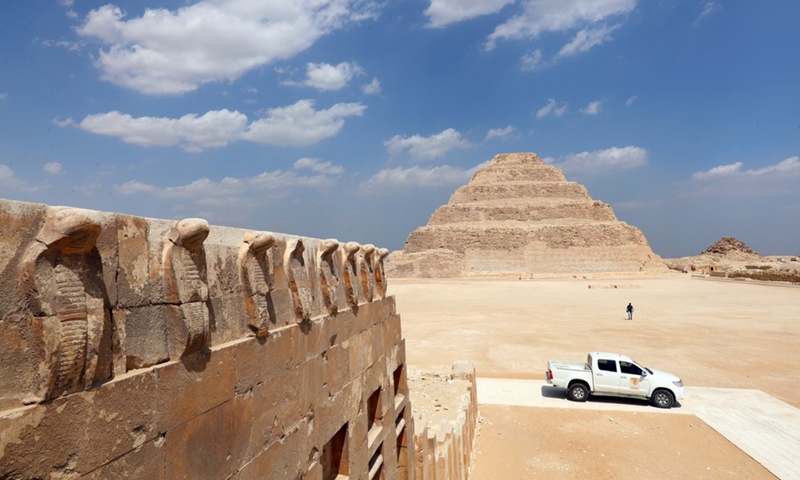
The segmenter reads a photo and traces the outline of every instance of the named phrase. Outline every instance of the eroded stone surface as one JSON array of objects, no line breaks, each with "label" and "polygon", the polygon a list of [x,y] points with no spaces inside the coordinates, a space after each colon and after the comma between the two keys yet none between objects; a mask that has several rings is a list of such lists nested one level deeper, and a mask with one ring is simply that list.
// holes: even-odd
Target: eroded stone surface
[{"label": "eroded stone surface", "polygon": [[379,475],[389,480],[404,478],[414,469],[414,425],[405,373],[405,347],[393,296],[387,296],[383,262],[388,251],[373,246],[211,226],[201,218],[175,222],[0,200],[0,478],[309,478],[345,474],[356,479]]},{"label": "eroded stone surface", "polygon": [[565,275],[572,274],[662,272],[666,269],[660,258],[653,253],[646,239],[639,229],[617,220],[610,206],[592,199],[583,185],[567,181],[562,172],[552,165],[547,165],[534,153],[497,154],[487,166],[475,173],[469,184],[458,188],[452,195],[448,203],[436,210],[427,224],[410,233],[403,251],[393,253],[388,259],[386,268],[390,275],[401,277],[446,277],[495,275],[526,277],[538,275]]}]

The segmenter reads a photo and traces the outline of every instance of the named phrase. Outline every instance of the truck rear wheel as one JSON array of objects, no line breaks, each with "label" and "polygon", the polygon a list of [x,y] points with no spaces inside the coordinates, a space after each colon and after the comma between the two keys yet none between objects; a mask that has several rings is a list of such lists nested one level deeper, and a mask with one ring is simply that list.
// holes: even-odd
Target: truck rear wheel
[{"label": "truck rear wheel", "polygon": [[664,389],[660,389],[655,391],[651,397],[651,401],[654,406],[660,408],[671,408],[675,402],[673,394],[669,391]]},{"label": "truck rear wheel", "polygon": [[584,402],[588,400],[589,394],[589,389],[585,384],[577,382],[569,386],[567,393],[569,399],[573,401],[580,402]]}]

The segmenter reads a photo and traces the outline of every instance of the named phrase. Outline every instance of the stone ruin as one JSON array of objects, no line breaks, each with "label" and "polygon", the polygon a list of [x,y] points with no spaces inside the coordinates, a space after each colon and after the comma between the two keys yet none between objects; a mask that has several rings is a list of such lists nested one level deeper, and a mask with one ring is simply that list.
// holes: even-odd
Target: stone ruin
[{"label": "stone ruin", "polygon": [[730,237],[723,237],[703,251],[701,255],[743,256],[741,255],[758,257],[759,255],[745,244],[736,238]]},{"label": "stone ruin", "polygon": [[435,211],[426,225],[415,230],[408,238],[402,252],[393,252],[387,261],[387,272],[396,277],[531,276],[612,273],[665,272],[666,268],[660,258],[653,253],[641,230],[618,220],[609,205],[592,199],[583,185],[567,181],[559,169],[545,163],[532,152],[496,155],[488,165],[475,173],[468,185],[458,188],[452,195],[448,203]]},{"label": "stone ruin", "polygon": [[[235,479],[467,479],[477,423],[477,403],[467,402],[456,420],[439,436],[413,415],[406,380],[405,346],[393,297],[388,296],[383,262],[388,252],[373,246],[214,226],[199,218],[170,221],[4,200],[0,200],[0,479],[62,478]],[[474,369],[466,374],[474,398]]]}]

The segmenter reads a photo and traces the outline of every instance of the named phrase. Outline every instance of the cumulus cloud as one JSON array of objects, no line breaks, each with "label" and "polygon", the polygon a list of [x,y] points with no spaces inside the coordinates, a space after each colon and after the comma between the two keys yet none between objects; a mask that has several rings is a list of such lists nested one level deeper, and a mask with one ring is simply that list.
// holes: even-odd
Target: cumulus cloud
[{"label": "cumulus cloud", "polygon": [[490,129],[487,133],[485,140],[487,141],[496,138],[502,138],[507,136],[511,134],[515,131],[515,127],[511,125],[503,128]]},{"label": "cumulus cloud", "polygon": [[[291,170],[276,170],[249,177],[226,177],[217,182],[207,178],[202,178],[184,185],[160,187],[134,180],[115,186],[116,192],[125,195],[144,194],[166,199],[175,199],[192,202],[197,205],[210,207],[235,206],[242,208],[253,203],[248,200],[266,193],[273,194],[281,194],[296,188],[317,188],[332,185],[341,171],[341,167],[314,159],[299,159]],[[313,173],[309,175],[303,175],[297,171],[310,168]]]},{"label": "cumulus cloud", "polygon": [[633,95],[626,100],[625,105],[628,106],[633,105],[631,104],[635,103],[638,98],[638,95]]},{"label": "cumulus cloud", "polygon": [[51,174],[58,174],[63,173],[63,168],[61,164],[57,162],[50,162],[43,165],[43,169],[46,173]]},{"label": "cumulus cloud", "polygon": [[414,188],[427,188],[443,186],[466,184],[477,170],[485,164],[482,164],[474,168],[466,170],[446,165],[425,168],[418,166],[406,168],[401,167],[382,170],[360,185],[359,192],[363,194],[371,194],[402,191]]},{"label": "cumulus cloud", "polygon": [[794,156],[785,159],[775,164],[753,169],[745,169],[742,162],[720,165],[709,170],[693,173],[688,180],[677,183],[683,192],[691,196],[712,196],[716,197],[733,196],[768,196],[797,194],[797,183],[800,178],[800,157]]},{"label": "cumulus cloud", "polygon": [[597,28],[588,28],[580,30],[570,42],[562,47],[558,54],[558,57],[567,57],[576,55],[587,51],[596,46],[611,40],[610,33],[619,28],[622,24],[618,24],[611,26],[604,25]]},{"label": "cumulus cloud", "polygon": [[[339,103],[326,110],[315,110],[313,100],[301,100],[292,105],[268,110],[267,116],[250,122],[245,114],[227,109],[210,111],[202,115],[188,114],[178,118],[152,117],[135,117],[115,111],[87,116],[78,124],[79,128],[97,134],[116,137],[127,143],[148,147],[168,147],[177,145],[186,151],[197,152],[210,148],[221,148],[232,142],[243,140],[266,144],[284,146],[306,146],[337,135],[343,127],[345,117],[362,115],[366,107],[359,103],[351,104]],[[66,125],[72,122],[61,122]]]},{"label": "cumulus cloud", "polygon": [[314,172],[322,174],[337,175],[341,174],[344,170],[341,166],[334,165],[329,161],[323,161],[313,158],[300,158],[293,165],[293,169],[309,169]]},{"label": "cumulus cloud", "polygon": [[348,82],[356,76],[364,73],[362,69],[357,64],[348,62],[342,62],[335,66],[327,63],[307,63],[306,79],[302,83],[313,88],[330,91],[339,90],[346,86]]},{"label": "cumulus cloud", "polygon": [[796,156],[785,159],[777,164],[757,169],[742,170],[743,162],[736,162],[732,164],[721,165],[704,172],[697,172],[691,175],[691,181],[703,181],[726,180],[766,178],[789,177],[793,178],[800,177],[800,157]]},{"label": "cumulus cloud", "polygon": [[276,108],[268,110],[268,117],[252,122],[247,132],[243,134],[244,139],[259,143],[282,146],[306,146],[337,135],[344,128],[345,118],[351,116],[361,116],[367,107],[360,103],[339,103],[326,110],[314,110],[312,100],[301,100],[296,103],[287,107]]},{"label": "cumulus cloud", "polygon": [[0,163],[0,191],[5,189],[26,192],[34,192],[40,189],[38,186],[33,185],[18,177],[15,173],[9,166]]},{"label": "cumulus cloud", "polygon": [[591,102],[584,108],[580,110],[582,114],[583,113],[587,115],[597,115],[600,111],[601,106],[603,102],[602,100],[597,100]]},{"label": "cumulus cloud", "polygon": [[545,106],[539,109],[536,114],[537,118],[543,118],[552,115],[559,117],[564,115],[568,109],[566,103],[559,105],[554,99],[550,98]]},{"label": "cumulus cloud", "polygon": [[607,172],[615,170],[626,170],[647,164],[648,158],[648,151],[644,148],[632,146],[612,147],[604,150],[586,151],[580,153],[567,155],[559,159],[548,158],[544,161],[553,164],[565,172],[577,172],[587,174],[594,174]]},{"label": "cumulus cloud", "polygon": [[381,93],[381,84],[378,78],[373,78],[373,80],[368,84],[363,85],[362,88],[363,93],[367,95],[373,95]]},{"label": "cumulus cloud", "polygon": [[162,8],[146,9],[142,16],[128,19],[121,8],[108,4],[89,12],[77,31],[80,35],[97,39],[105,44],[95,58],[96,67],[101,70],[103,79],[145,94],[180,94],[194,90],[204,83],[236,80],[249,71],[282,59],[288,59],[307,49],[323,36],[357,22],[376,17],[378,7],[371,0],[320,0],[313,2],[274,2],[205,0],[174,10]]},{"label": "cumulus cloud", "polygon": [[436,28],[446,26],[458,22],[481,16],[495,13],[499,11],[505,6],[515,2],[515,0],[431,0],[430,4],[424,13],[428,17],[429,21],[428,26]]},{"label": "cumulus cloud", "polygon": [[541,68],[545,66],[543,62],[542,63],[543,55],[541,49],[537,49],[522,56],[520,60],[521,64],[521,69],[524,71],[533,71]]},{"label": "cumulus cloud", "polygon": [[[560,32],[597,24],[609,18],[626,14],[635,8],[637,0],[564,0],[556,2],[548,0],[528,0],[523,5],[523,11],[519,14],[512,17],[497,27],[489,36],[486,43],[486,49],[491,50],[495,48],[498,40],[509,39],[535,38],[546,32]],[[577,36],[571,43],[576,43],[570,50],[577,50],[581,45],[585,45],[586,40],[579,40]],[[595,30],[593,35],[588,31],[582,35],[588,37],[597,36],[602,32],[601,28]]]},{"label": "cumulus cloud", "polygon": [[452,151],[460,149],[469,149],[472,145],[466,140],[462,139],[461,134],[452,128],[449,128],[439,133],[426,138],[419,135],[414,135],[410,137],[405,137],[397,135],[386,141],[384,143],[391,155],[397,155],[406,151],[412,161],[426,161],[435,159],[443,156]]}]

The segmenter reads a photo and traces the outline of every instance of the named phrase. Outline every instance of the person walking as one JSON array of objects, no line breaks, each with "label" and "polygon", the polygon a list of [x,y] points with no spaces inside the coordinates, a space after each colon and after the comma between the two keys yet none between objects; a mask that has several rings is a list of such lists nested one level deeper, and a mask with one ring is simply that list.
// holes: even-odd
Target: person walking
[{"label": "person walking", "polygon": [[634,308],[632,305],[632,303],[629,303],[626,308],[626,311],[628,316],[628,320],[632,320],[633,318],[633,314]]}]

